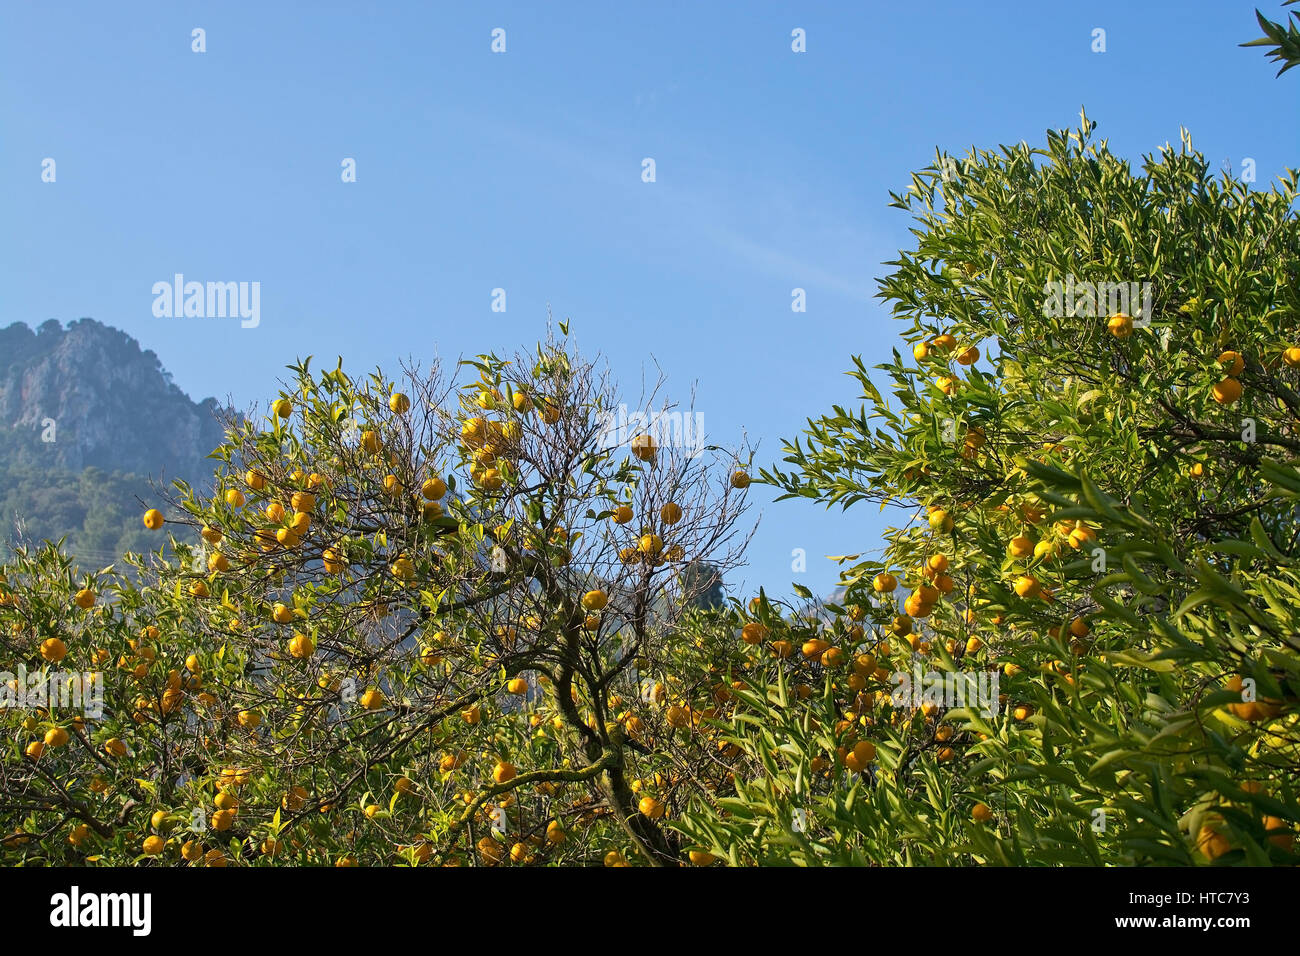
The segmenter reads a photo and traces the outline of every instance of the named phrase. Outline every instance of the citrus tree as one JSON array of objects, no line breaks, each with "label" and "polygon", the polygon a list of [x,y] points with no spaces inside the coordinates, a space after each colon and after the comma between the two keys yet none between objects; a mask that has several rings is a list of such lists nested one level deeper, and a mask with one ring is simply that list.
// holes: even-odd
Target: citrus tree
[{"label": "citrus tree", "polygon": [[565,335],[507,359],[483,354],[447,374],[410,369],[399,383],[378,373],[358,382],[338,368],[316,374],[302,361],[264,419],[231,421],[211,496],[184,486],[144,515],[145,527],[170,535],[170,549],[86,576],[55,549],[20,554],[6,571],[0,610],[7,656],[32,670],[101,671],[102,714],[72,715],[56,706],[8,708],[0,805],[6,861],[226,863],[678,863],[690,849],[666,822],[696,791],[720,785],[726,775],[700,747],[684,752],[673,735],[693,717],[675,702],[693,692],[678,662],[682,613],[713,579],[684,572],[706,561],[719,571],[734,565],[743,547],[747,455],[680,441],[658,387],[643,400],[663,416],[635,435],[612,434],[620,397],[596,364],[577,358]]},{"label": "citrus tree", "polygon": [[[764,770],[739,783],[723,814],[690,814],[684,825],[701,846],[757,862],[1293,863],[1300,773],[1300,515],[1300,231],[1295,212],[1297,173],[1264,192],[1215,176],[1186,140],[1133,167],[1111,153],[1085,115],[1078,131],[1049,132],[1044,149],[1023,145],[935,163],[893,201],[918,219],[916,248],[903,253],[881,285],[907,346],[879,368],[890,394],[855,360],[864,406],[816,418],[764,478],[783,492],[847,508],[869,500],[901,516],[879,551],[844,559],[843,576],[854,617],[837,605],[819,622],[766,621],[783,646],[822,631],[799,667],[814,678],[806,706],[791,709],[789,663],[746,675],[728,738]],[[927,696],[898,695],[901,679],[932,673],[949,686]],[[811,661],[830,642],[847,650],[836,662]],[[984,692],[957,699],[950,677],[966,681]]]}]

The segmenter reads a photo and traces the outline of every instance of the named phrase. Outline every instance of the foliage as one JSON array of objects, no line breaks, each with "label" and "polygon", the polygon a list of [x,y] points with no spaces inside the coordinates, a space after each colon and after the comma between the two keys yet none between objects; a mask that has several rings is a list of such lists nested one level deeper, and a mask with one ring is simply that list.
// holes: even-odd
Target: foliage
[{"label": "foliage", "polygon": [[56,541],[66,537],[65,548],[89,562],[109,563],[129,551],[141,551],[151,543],[140,523],[139,502],[152,498],[155,493],[149,481],[136,475],[108,472],[92,467],[76,472],[53,465],[39,466],[30,446],[38,443],[13,432],[0,431],[0,517],[4,530],[0,554],[9,549],[9,542],[32,544],[45,540]]},{"label": "foliage", "polygon": [[[232,421],[220,460],[215,498],[183,490],[170,507],[173,551],[132,560],[135,572],[79,575],[56,550],[22,551],[7,569],[0,617],[6,656],[30,670],[103,670],[104,714],[79,718],[58,707],[7,711],[0,812],[8,862],[131,862],[143,855],[205,863],[584,862],[674,862],[682,852],[678,834],[661,823],[670,808],[723,780],[726,771],[676,748],[670,695],[678,621],[696,596],[681,572],[698,560],[721,571],[733,564],[745,540],[737,524],[745,509],[739,456],[716,448],[701,456],[634,436],[629,448],[607,441],[606,422],[619,397],[597,368],[554,340],[508,360],[487,354],[463,364],[467,381],[410,369],[402,387],[377,373],[358,383],[339,368],[316,374],[302,361],[265,422]],[[48,664],[51,637],[68,656]]]},{"label": "foliage", "polygon": [[[1245,47],[1258,46],[1270,48],[1267,57],[1283,64],[1276,75],[1280,76],[1288,70],[1300,64],[1300,12],[1292,11],[1291,16],[1295,20],[1287,20],[1282,23],[1269,20],[1256,10],[1257,20],[1265,35],[1240,45]],[[1298,0],[1285,0],[1284,7],[1293,4]]]},{"label": "foliage", "polygon": [[[1017,863],[1295,862],[1290,833],[1300,816],[1296,790],[1300,679],[1296,494],[1300,489],[1300,350],[1300,251],[1295,172],[1268,193],[1210,177],[1205,160],[1186,143],[1147,159],[1137,173],[1094,138],[1086,116],[1079,131],[1048,133],[1047,148],[1011,147],[971,155],[946,179],[943,157],[893,201],[919,219],[916,250],[904,253],[881,286],[914,349],[879,367],[893,387],[890,401],[856,360],[865,405],[810,421],[806,437],[787,444],[786,466],[762,474],[784,492],[847,507],[863,500],[918,506],[911,520],[889,532],[884,556],[844,562],[850,600],[869,602],[875,574],[893,570],[910,593],[892,669],[905,672],[917,656],[939,672],[998,673],[1004,705],[995,717],[942,705],[907,737],[889,709],[868,718],[881,760],[871,785],[846,809],[852,787],[834,787],[807,839],[854,846],[872,862],[963,859]],[[1077,282],[1154,283],[1149,309],[1082,306],[1053,300],[1053,285],[1072,275]],[[760,754],[775,740],[800,741],[799,715],[777,707],[746,748]],[[892,595],[875,596],[877,639],[886,638],[897,610]],[[826,750],[824,742],[796,743],[796,763]],[[993,810],[991,822],[970,818],[975,801]],[[755,837],[725,832],[758,857]],[[777,817],[786,810],[755,796],[753,803]]]}]

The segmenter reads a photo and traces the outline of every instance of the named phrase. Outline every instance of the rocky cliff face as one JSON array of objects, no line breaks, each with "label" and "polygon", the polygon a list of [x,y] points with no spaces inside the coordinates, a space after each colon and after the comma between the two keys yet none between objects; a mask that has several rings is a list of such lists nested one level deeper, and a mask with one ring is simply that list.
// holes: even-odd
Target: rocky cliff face
[{"label": "rocky cliff face", "polygon": [[31,463],[79,472],[89,467],[165,480],[181,477],[202,487],[211,476],[212,464],[205,456],[222,441],[223,433],[217,415],[223,411],[212,397],[196,404],[170,380],[156,355],[122,332],[85,317],[63,328],[57,321],[47,321],[34,331],[21,323],[0,330],[0,430],[10,431],[9,454],[31,455]]}]

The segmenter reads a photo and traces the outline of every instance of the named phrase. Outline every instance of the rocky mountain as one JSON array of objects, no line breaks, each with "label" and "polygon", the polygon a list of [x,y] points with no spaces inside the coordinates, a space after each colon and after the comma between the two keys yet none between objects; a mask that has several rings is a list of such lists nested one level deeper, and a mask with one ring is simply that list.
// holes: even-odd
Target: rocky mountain
[{"label": "rocky mountain", "polygon": [[122,332],[91,319],[80,319],[63,328],[56,320],[47,321],[34,331],[21,323],[0,330],[0,425],[29,435],[46,446],[39,462],[77,471],[89,467],[155,477],[195,479],[211,470],[205,456],[222,441],[222,429],[216,417],[221,408],[212,397],[196,404],[171,381],[156,355]]},{"label": "rocky mountain", "polygon": [[70,550],[108,559],[121,549],[157,546],[144,538],[139,521],[139,499],[154,499],[149,482],[165,486],[178,477],[201,486],[211,477],[213,463],[206,456],[222,441],[221,406],[211,397],[195,404],[170,378],[155,355],[125,333],[85,317],[64,326],[51,319],[34,330],[19,322],[0,330],[0,549],[21,540],[57,539],[67,534]]}]

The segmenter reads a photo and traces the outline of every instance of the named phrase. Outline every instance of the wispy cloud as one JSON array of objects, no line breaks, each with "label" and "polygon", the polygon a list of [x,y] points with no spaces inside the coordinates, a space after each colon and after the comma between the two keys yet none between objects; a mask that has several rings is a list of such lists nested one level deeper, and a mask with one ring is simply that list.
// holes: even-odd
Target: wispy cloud
[{"label": "wispy cloud", "polygon": [[[752,189],[762,197],[741,207],[737,202],[693,188],[660,182],[654,187],[660,189],[661,209],[680,234],[703,242],[734,261],[762,275],[832,292],[864,303],[875,294],[875,284],[864,268],[862,275],[850,275],[847,269],[828,266],[827,262],[871,262],[869,250],[877,245],[862,229],[828,215],[824,209],[837,204],[838,197],[826,197],[815,205],[792,197],[785,182],[759,183]],[[639,175],[639,157],[614,159],[558,137],[498,121],[488,122],[477,116],[462,117],[486,137],[495,138],[535,160],[545,161],[609,189],[623,189]],[[755,228],[742,225],[747,219],[779,224],[775,227]],[[818,263],[808,252],[826,251],[825,261]],[[773,228],[788,234],[788,239],[773,240]]]}]

